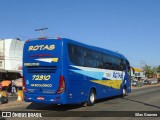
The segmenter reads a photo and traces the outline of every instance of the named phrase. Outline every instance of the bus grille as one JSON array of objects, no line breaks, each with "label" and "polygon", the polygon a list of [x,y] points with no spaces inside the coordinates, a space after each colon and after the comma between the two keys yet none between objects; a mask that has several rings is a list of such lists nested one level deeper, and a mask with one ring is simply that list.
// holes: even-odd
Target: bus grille
[{"label": "bus grille", "polygon": [[31,66],[27,67],[28,74],[29,73],[52,73],[56,72],[57,68],[56,66]]}]

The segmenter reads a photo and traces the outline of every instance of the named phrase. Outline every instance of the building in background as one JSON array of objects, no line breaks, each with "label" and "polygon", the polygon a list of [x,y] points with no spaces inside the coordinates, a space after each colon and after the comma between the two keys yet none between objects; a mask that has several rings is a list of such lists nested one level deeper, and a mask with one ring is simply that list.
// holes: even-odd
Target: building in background
[{"label": "building in background", "polygon": [[160,82],[160,72],[159,70],[157,74],[156,75],[157,80],[158,78],[158,82]]},{"label": "building in background", "polygon": [[133,75],[133,70],[131,68],[131,76],[132,78],[141,79],[145,79],[145,72],[142,70],[138,68],[133,68],[135,73]]},{"label": "building in background", "polygon": [[23,51],[24,41],[22,41],[19,39],[0,39],[0,80],[4,79],[3,78],[3,74],[6,73],[8,74],[9,78],[13,79],[17,77],[18,73],[22,74],[22,55]]}]

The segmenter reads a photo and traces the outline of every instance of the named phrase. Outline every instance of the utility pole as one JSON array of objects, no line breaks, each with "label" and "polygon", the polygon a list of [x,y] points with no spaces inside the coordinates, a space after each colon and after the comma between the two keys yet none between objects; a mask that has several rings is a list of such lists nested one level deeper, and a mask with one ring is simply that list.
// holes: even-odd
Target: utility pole
[{"label": "utility pole", "polygon": [[141,68],[142,72],[143,70],[143,75],[145,78],[146,76],[145,77],[146,72],[145,70],[144,72],[144,67],[146,64],[146,62],[142,60],[141,62],[140,60]]},{"label": "utility pole", "polygon": [[44,32],[43,31],[49,28],[41,28],[39,29],[35,29],[35,31],[39,31],[41,35],[42,38],[46,37],[44,36]]},{"label": "utility pole", "polygon": [[143,69],[143,68],[146,64],[146,62],[142,60],[141,62],[140,60],[141,69]]}]

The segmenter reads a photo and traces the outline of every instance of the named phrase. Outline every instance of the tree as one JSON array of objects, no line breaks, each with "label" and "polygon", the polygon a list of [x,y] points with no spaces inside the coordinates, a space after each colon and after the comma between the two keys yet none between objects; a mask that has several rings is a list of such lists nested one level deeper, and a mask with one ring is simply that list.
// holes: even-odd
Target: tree
[{"label": "tree", "polygon": [[145,65],[143,68],[143,69],[145,73],[145,75],[146,77],[155,76],[157,72],[157,67],[152,67],[148,65]]},{"label": "tree", "polygon": [[143,67],[143,71],[145,72],[145,76],[148,77],[150,76],[151,72],[151,66],[145,64]]},{"label": "tree", "polygon": [[157,71],[157,67],[155,65],[153,68],[152,66],[151,73],[152,76],[156,76]]},{"label": "tree", "polygon": [[157,68],[157,72],[160,73],[160,64]]}]

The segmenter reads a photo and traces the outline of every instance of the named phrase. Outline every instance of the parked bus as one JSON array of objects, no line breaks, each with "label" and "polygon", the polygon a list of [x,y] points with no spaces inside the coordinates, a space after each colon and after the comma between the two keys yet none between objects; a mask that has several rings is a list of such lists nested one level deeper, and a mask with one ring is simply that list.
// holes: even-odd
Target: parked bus
[{"label": "parked bus", "polygon": [[45,39],[33,40],[29,40],[25,42],[24,46],[23,55],[23,70],[24,92],[24,100],[27,102],[43,103],[50,104],[74,104],[87,103],[87,105],[94,105],[95,100],[108,97],[120,95],[125,95],[131,91],[130,70],[130,65],[128,60],[122,55],[116,52],[88,45],[65,38],[51,39]]}]

